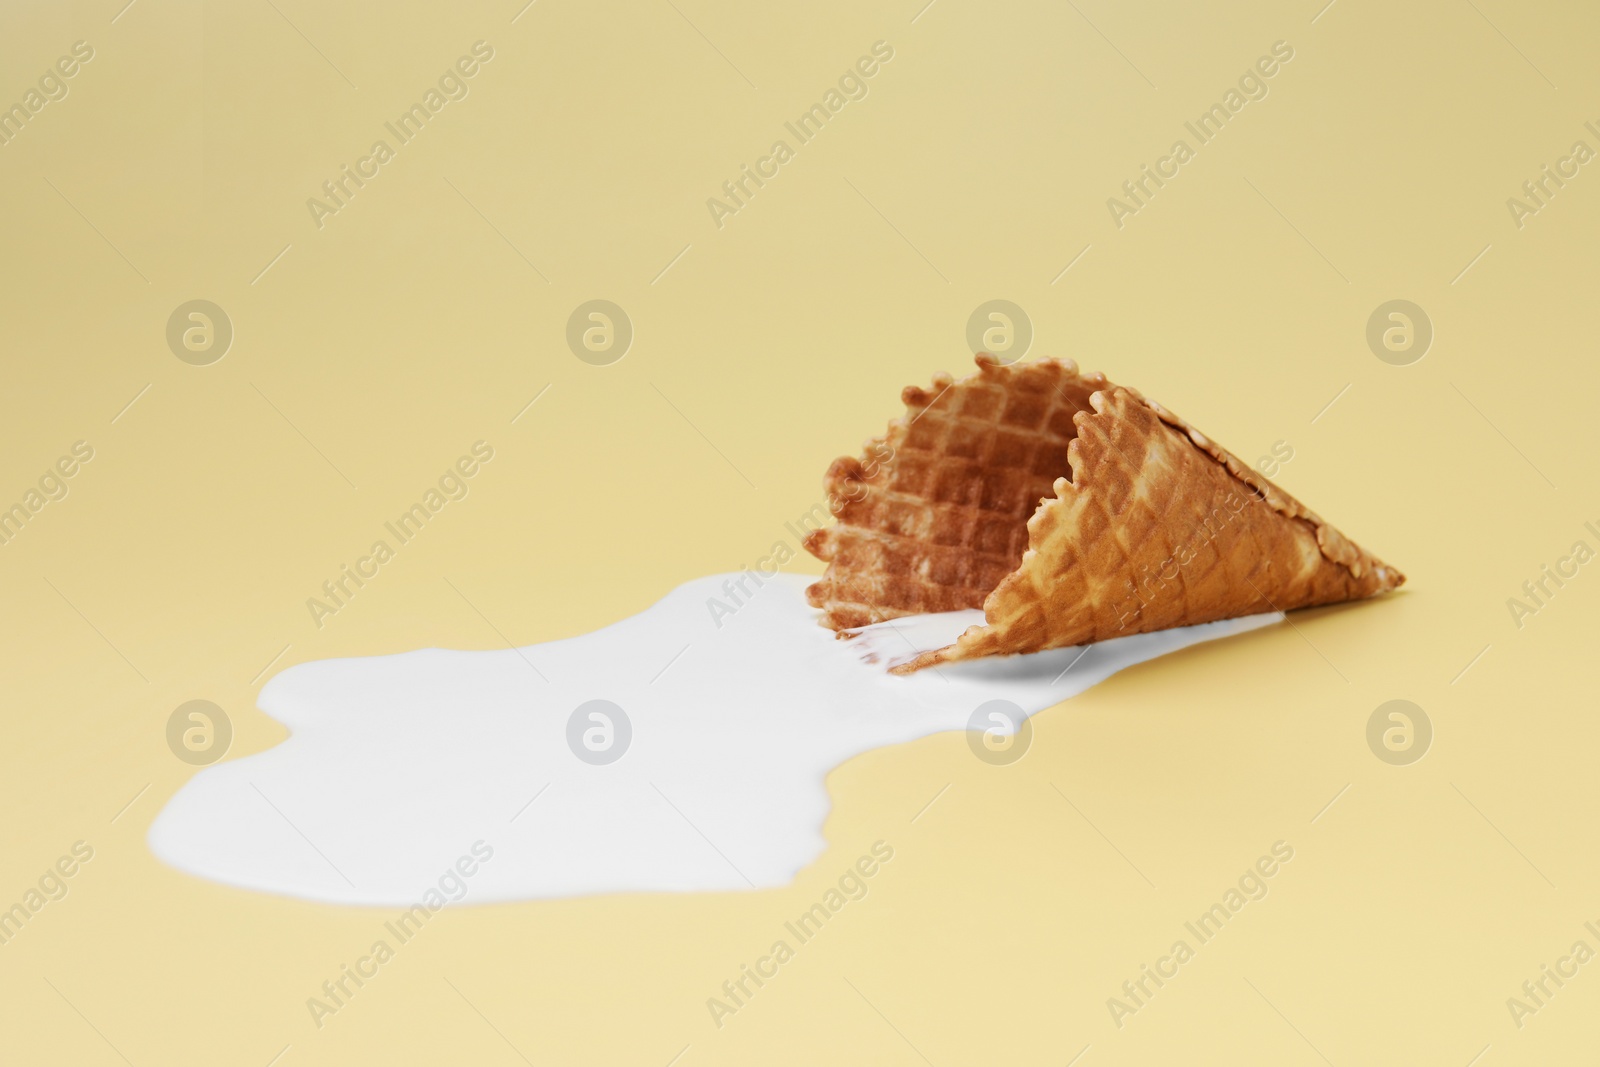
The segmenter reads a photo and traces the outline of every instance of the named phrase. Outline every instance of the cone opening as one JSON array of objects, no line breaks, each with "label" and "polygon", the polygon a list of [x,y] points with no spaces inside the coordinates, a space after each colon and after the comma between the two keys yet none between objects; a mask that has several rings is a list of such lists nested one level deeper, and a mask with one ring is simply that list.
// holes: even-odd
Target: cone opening
[{"label": "cone opening", "polygon": [[979,374],[955,383],[942,375],[930,391],[912,387],[903,393],[908,413],[893,422],[885,437],[869,443],[863,460],[841,459],[830,469],[827,481],[838,525],[809,534],[804,546],[830,565],[827,576],[810,590],[811,603],[824,609],[823,624],[840,631],[907,615],[982,608],[987,597],[1021,562],[1028,545],[1028,524],[1042,500],[1054,498],[1057,479],[1073,479],[1068,448],[1078,432],[1075,416],[1093,412],[1090,395],[1108,385],[1101,375],[1081,376],[1070,361],[1007,365],[979,356]]}]

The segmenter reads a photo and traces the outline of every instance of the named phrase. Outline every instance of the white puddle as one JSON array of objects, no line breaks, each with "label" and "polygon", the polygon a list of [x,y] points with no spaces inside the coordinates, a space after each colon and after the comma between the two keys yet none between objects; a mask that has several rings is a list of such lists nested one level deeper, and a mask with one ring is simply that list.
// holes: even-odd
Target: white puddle
[{"label": "white puddle", "polygon": [[[802,593],[811,578],[778,575],[718,627],[707,605],[729,575],[685,583],[647,610],[591,634],[514,650],[416,652],[297,664],[268,681],[258,705],[293,734],[274,749],[203,769],[173,797],[148,831],[151,850],[173,867],[223,884],[346,905],[410,905],[479,840],[494,852],[470,877],[472,903],[638,891],[720,891],[783,886],[824,850],[825,775],[854,755],[944,731],[965,729],[979,704],[1006,699],[1030,715],[1077,694],[1121,669],[1193,644],[1269,625],[1283,616],[1267,614],[1012,658],[951,665],[899,678],[886,669],[916,649],[939,647],[982,617],[975,611],[897,621],[846,642],[819,626]],[[611,711],[568,725],[579,706],[597,699],[621,707],[627,722]]]}]

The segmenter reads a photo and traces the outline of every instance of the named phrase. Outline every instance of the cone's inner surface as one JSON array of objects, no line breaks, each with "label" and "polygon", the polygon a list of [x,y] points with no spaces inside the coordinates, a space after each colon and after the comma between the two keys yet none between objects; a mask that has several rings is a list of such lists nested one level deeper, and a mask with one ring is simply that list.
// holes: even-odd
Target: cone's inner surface
[{"label": "cone's inner surface", "polygon": [[[1074,415],[1092,411],[1088,396],[1106,383],[1016,374],[997,382],[984,379],[963,383],[923,409],[909,424],[903,447],[890,466],[888,493],[881,514],[883,533],[914,542],[898,552],[890,545],[875,561],[887,577],[915,579],[942,590],[942,608],[981,608],[988,594],[1020,563],[1028,543],[1027,523],[1044,499],[1053,498],[1056,478],[1072,478],[1067,447],[1077,433]],[[920,602],[879,604],[891,614],[921,605]]]}]

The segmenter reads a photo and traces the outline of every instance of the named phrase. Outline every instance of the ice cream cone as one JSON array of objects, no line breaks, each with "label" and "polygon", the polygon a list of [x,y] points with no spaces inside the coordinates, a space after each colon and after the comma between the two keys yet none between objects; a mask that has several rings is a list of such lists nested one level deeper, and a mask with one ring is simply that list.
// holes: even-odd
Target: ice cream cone
[{"label": "ice cream cone", "polygon": [[837,459],[824,478],[837,525],[810,532],[805,548],[830,566],[807,592],[824,625],[842,632],[900,616],[982,607],[986,624],[968,629],[956,642],[893,667],[898,674],[960,660],[1087,644],[1129,634],[1361,598],[1396,588],[1405,577],[1355,544],[1272,482],[1159,405],[1096,374],[1081,374],[1071,360],[1007,365],[980,353],[977,374],[958,381],[940,374],[929,391],[911,387],[901,394],[908,410],[857,459]]}]

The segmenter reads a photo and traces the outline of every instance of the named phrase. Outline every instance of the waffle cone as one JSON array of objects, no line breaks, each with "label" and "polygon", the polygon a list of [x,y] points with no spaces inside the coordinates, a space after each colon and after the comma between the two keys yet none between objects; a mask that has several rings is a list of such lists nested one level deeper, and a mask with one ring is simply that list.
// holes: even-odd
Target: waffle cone
[{"label": "waffle cone", "polygon": [[954,661],[1087,644],[1130,634],[1361,598],[1394,589],[1405,579],[1259,473],[1163,407],[1065,359],[1007,365],[980,353],[977,373],[959,381],[940,374],[929,391],[910,386],[901,395],[908,410],[856,458],[835,460],[824,479],[836,525],[810,531],[803,546],[829,566],[807,593],[825,625],[840,632],[907,615],[982,608],[986,620],[949,645],[893,667],[897,674]]}]

